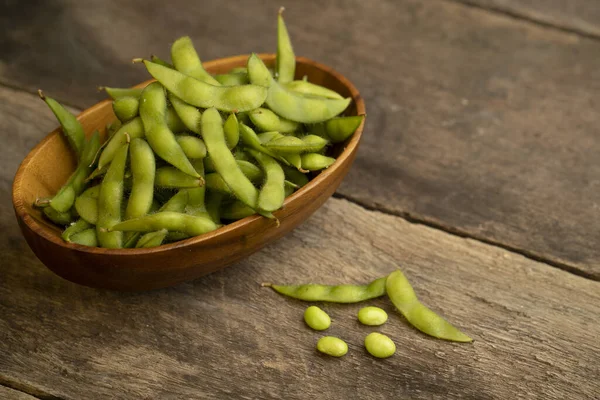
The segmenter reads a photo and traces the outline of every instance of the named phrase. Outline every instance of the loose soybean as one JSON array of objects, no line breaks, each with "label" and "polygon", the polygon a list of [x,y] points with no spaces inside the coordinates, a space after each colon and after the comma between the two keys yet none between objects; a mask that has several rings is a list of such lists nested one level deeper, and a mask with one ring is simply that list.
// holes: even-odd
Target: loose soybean
[{"label": "loose soybean", "polygon": [[329,328],[331,324],[331,320],[328,314],[317,306],[309,306],[305,311],[304,316],[304,320],[307,325],[313,329],[320,331],[325,330]]},{"label": "loose soybean", "polygon": [[333,336],[326,336],[319,339],[316,346],[318,351],[324,354],[336,357],[341,357],[348,353],[348,345],[343,340]]}]

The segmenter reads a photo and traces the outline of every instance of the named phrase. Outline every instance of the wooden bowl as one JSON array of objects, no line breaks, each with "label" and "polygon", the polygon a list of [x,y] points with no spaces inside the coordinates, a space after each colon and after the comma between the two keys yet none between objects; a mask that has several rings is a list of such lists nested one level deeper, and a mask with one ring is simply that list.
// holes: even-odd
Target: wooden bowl
[{"label": "wooden bowl", "polygon": [[[39,259],[50,269],[63,278],[86,286],[128,291],[146,290],[170,286],[199,277],[230,265],[250,255],[269,243],[283,236],[310,216],[333,194],[348,171],[355,157],[363,128],[362,124],[348,142],[331,147],[330,153],[338,159],[332,166],[318,174],[305,186],[286,199],[283,208],[275,213],[280,222],[278,228],[273,220],[257,216],[251,216],[225,226],[213,232],[178,242],[148,249],[113,249],[93,248],[65,242],[60,237],[61,230],[45,219],[32,205],[36,198],[51,196],[63,185],[77,164],[59,128],[55,129],[30,152],[18,169],[13,184],[13,205],[20,228],[28,244]],[[356,88],[345,78],[331,68],[299,56],[296,71],[297,78],[308,75],[309,81],[328,87],[353,100],[346,115],[365,115],[365,105]],[[115,119],[110,100],[105,100],[82,112],[78,117],[88,135],[98,128],[104,136],[104,126]],[[244,55],[211,61],[204,64],[210,73],[224,73],[232,68],[246,65],[248,56]],[[269,67],[274,65],[275,56],[271,54],[259,55]]]}]

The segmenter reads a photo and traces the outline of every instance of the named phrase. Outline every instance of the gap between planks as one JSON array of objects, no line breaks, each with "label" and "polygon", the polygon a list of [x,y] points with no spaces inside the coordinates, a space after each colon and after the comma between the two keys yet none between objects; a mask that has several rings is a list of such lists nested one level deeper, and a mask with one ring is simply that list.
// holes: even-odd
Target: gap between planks
[{"label": "gap between planks", "polygon": [[569,34],[574,34],[583,37],[596,40],[600,40],[600,35],[582,30],[577,28],[558,25],[519,13],[519,12],[501,8],[491,5],[483,5],[471,0],[442,0],[448,2],[461,4],[466,7],[478,9],[487,12],[502,15],[508,18],[533,24],[543,28],[555,30]]},{"label": "gap between planks", "polygon": [[24,383],[18,382],[12,379],[5,376],[0,375],[0,385],[15,391],[21,392],[35,398],[42,400],[65,400],[64,398],[53,395],[35,387],[31,385]]},{"label": "gap between planks", "polygon": [[[478,241],[490,245],[495,246],[545,264],[587,279],[596,281],[600,281],[600,277],[594,275],[580,270],[573,266],[557,260],[552,260],[530,251],[484,237],[479,235],[475,235],[451,226],[449,226],[422,216],[417,216],[405,211],[394,211],[384,207],[371,205],[347,195],[335,192],[333,197],[344,199],[368,210],[380,212],[402,218],[409,222],[424,225],[453,235]],[[0,86],[23,92],[37,96],[37,93],[33,93],[26,89],[0,81]],[[82,108],[59,100],[64,104],[74,109],[75,112],[80,112]],[[445,0],[447,1],[463,3],[463,0]],[[482,8],[482,7],[473,5],[473,7]],[[2,379],[0,376],[0,384],[2,384]]]}]

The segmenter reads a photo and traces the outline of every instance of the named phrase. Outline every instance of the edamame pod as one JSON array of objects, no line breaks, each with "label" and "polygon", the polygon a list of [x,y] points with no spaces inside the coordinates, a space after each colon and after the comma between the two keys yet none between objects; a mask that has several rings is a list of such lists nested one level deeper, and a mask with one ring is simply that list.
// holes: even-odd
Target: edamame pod
[{"label": "edamame pod", "polygon": [[191,176],[173,167],[167,166],[156,169],[155,186],[159,188],[174,188],[178,189],[183,188],[197,188],[203,185],[204,181],[200,176],[196,177]]},{"label": "edamame pod", "polygon": [[220,217],[225,220],[229,220],[233,221],[245,218],[252,215],[256,214],[255,210],[243,203],[237,200],[234,201],[226,204],[225,203],[220,211]]},{"label": "edamame pod", "polygon": [[224,127],[223,126],[225,138],[227,146],[230,150],[236,147],[239,141],[240,136],[239,131],[239,124],[235,113],[231,113],[229,117],[225,120]]},{"label": "edamame pod", "polygon": [[321,170],[327,168],[333,164],[336,160],[335,158],[329,157],[316,153],[301,154],[301,163],[302,169],[309,171],[316,171]]},{"label": "edamame pod", "polygon": [[172,93],[169,93],[168,96],[173,108],[183,123],[188,129],[196,134],[201,135],[201,112],[197,108],[186,103]]},{"label": "edamame pod", "polygon": [[220,83],[207,72],[205,70],[189,36],[185,36],[176,40],[171,47],[171,56],[175,69],[180,72],[198,80],[216,86],[220,86]]},{"label": "edamame pod", "polygon": [[255,132],[251,128],[241,122],[239,125],[240,138],[242,142],[245,145],[250,148],[259,151],[263,153],[279,160],[283,162],[287,165],[290,165],[285,159],[279,156],[271,150],[264,147],[261,143],[259,138]]},{"label": "edamame pod", "polygon": [[113,111],[116,117],[123,123],[128,121],[134,118],[138,115],[139,109],[139,97],[126,96],[117,99],[113,101]]},{"label": "edamame pod", "polygon": [[242,85],[249,84],[249,78],[246,72],[241,73],[237,73],[219,74],[214,77],[221,85],[226,86],[237,86]]},{"label": "edamame pod", "polygon": [[152,205],[153,199],[155,172],[156,167],[154,154],[151,148],[145,140],[138,138],[132,140],[130,144],[130,166],[133,182],[125,213],[125,219],[130,219],[139,217],[145,215],[149,212]]},{"label": "edamame pod", "polygon": [[44,215],[53,222],[58,225],[66,225],[70,224],[73,220],[73,216],[71,212],[67,211],[68,212],[60,212],[51,207],[44,207],[43,210]]},{"label": "edamame pod", "polygon": [[97,224],[98,212],[98,203],[97,199],[99,195],[100,191],[100,184],[95,186],[87,189],[75,200],[75,208],[80,217],[85,220],[89,223],[93,225]]},{"label": "edamame pod", "polygon": [[[185,208],[185,212],[192,215],[206,215],[205,199],[206,185],[192,189],[187,189],[188,197],[188,203]],[[196,170],[203,179],[205,179],[204,166],[202,159],[196,159],[192,161],[192,162]]]},{"label": "edamame pod", "polygon": [[114,100],[125,97],[134,97],[139,98],[143,89],[144,88],[123,88],[101,87],[98,88],[102,90],[105,90],[108,95]]},{"label": "edamame pod", "polygon": [[142,93],[141,97],[140,114],[143,123],[147,141],[158,156],[186,174],[198,178],[199,176],[177,142],[173,133],[167,126],[165,122],[165,115],[167,107],[166,98],[164,89],[160,83],[154,82],[147,86]]},{"label": "edamame pod", "polygon": [[288,83],[284,85],[285,88],[299,94],[311,96],[316,96],[333,99],[345,99],[340,94],[332,90],[322,86],[311,83],[307,81],[301,80],[297,80]]},{"label": "edamame pod", "polygon": [[230,86],[228,87],[211,85],[194,79],[179,72],[153,63],[146,60],[144,62],[149,73],[170,91],[178,97],[187,103],[198,107],[207,108],[215,108],[219,110],[228,112],[249,111],[259,107],[263,104],[267,96],[267,89],[263,87],[255,85]]},{"label": "edamame pod", "polygon": [[308,177],[304,174],[296,169],[284,166],[283,167],[285,178],[286,180],[291,182],[295,184],[299,187],[303,187],[305,185],[309,182]]},{"label": "edamame pod", "polygon": [[122,125],[109,141],[108,143],[100,155],[95,173],[100,172],[104,167],[109,165],[118,150],[125,144],[132,139],[144,137],[144,127],[141,118],[137,117]]},{"label": "edamame pod", "polygon": [[153,54],[152,56],[151,54],[150,60],[155,63],[169,68],[174,68],[174,66],[168,62],[164,60]]},{"label": "edamame pod", "polygon": [[280,120],[278,116],[272,111],[268,109],[260,107],[248,113],[251,121],[257,129],[262,132],[271,131],[278,131],[280,124]]},{"label": "edamame pod", "polygon": [[223,130],[222,119],[218,111],[214,108],[210,108],[205,111],[202,116],[202,131],[206,146],[216,170],[221,176],[234,195],[245,204],[254,209],[257,207],[258,191],[247,177],[243,174],[231,152],[227,147]]},{"label": "edamame pod", "polygon": [[184,153],[190,161],[196,159],[200,159],[205,158],[207,154],[207,150],[205,145],[203,141],[198,137],[186,135],[177,135],[176,139],[178,143],[182,149]]},{"label": "edamame pod", "polygon": [[269,156],[254,150],[248,150],[253,157],[257,160],[264,172],[265,178],[264,182],[260,190],[258,200],[258,208],[268,212],[273,212],[279,209],[283,204],[285,197],[284,179],[285,180],[283,169],[280,164],[275,160]]},{"label": "edamame pod", "polygon": [[92,227],[93,226],[83,219],[79,219],[64,230],[61,236],[65,241],[70,242],[71,240],[72,235],[74,235]]},{"label": "edamame pod", "polygon": [[124,175],[128,152],[129,144],[125,143],[117,152],[106,173],[100,186],[100,192],[98,198],[98,216],[96,228],[97,237],[101,247],[110,248],[123,248],[123,236],[122,232],[111,232],[107,230],[121,221],[121,206],[123,198],[124,184]]},{"label": "edamame pod", "polygon": [[439,316],[420,302],[417,297],[412,286],[401,271],[398,270],[391,273],[388,277],[386,283],[386,291],[390,299],[394,305],[406,319],[409,323],[422,332],[434,337],[451,341],[462,342],[470,342],[473,340],[453,326],[443,318]]},{"label": "edamame pod", "polygon": [[208,190],[206,194],[205,203],[206,209],[208,214],[213,221],[217,224],[221,224],[221,216],[220,211],[223,201],[227,194],[221,192],[213,191]]},{"label": "edamame pod", "polygon": [[328,285],[314,284],[292,285],[276,285],[269,283],[262,284],[262,286],[270,287],[280,294],[300,300],[307,301],[319,301],[339,303],[355,303],[383,296],[386,292],[386,278],[384,277],[375,280],[367,285]]},{"label": "edamame pod", "polygon": [[85,144],[85,134],[82,126],[75,116],[68,111],[59,103],[55,100],[44,95],[41,89],[37,91],[41,99],[44,100],[59,122],[61,126],[64,135],[67,139],[71,148],[76,154],[79,159]]},{"label": "edamame pod", "polygon": [[315,135],[308,135],[301,138],[293,136],[284,136],[273,140],[264,144],[263,146],[279,153],[310,153],[317,152],[324,148],[328,144],[327,140]]},{"label": "edamame pod", "polygon": [[135,246],[137,248],[148,248],[160,246],[163,242],[168,234],[168,230],[163,229],[158,231],[146,233],[146,234],[140,237]]},{"label": "edamame pod", "polygon": [[98,241],[96,231],[94,228],[91,228],[75,234],[70,237],[70,242],[90,247],[98,247]]},{"label": "edamame pod", "polygon": [[278,14],[277,44],[276,61],[276,69],[278,80],[281,83],[291,82],[294,78],[296,61],[295,60],[295,56],[289,35],[283,17],[284,7],[281,7]]},{"label": "edamame pod", "polygon": [[147,232],[152,231],[157,231],[163,229],[170,231],[182,232],[191,236],[197,236],[217,229],[217,225],[210,219],[206,217],[188,215],[188,214],[167,211],[163,211],[157,213],[126,221],[117,224],[112,227],[113,234],[119,231]]},{"label": "edamame pod", "polygon": [[337,117],[325,122],[325,130],[328,136],[333,143],[339,143],[344,141],[347,139],[356,131],[363,121],[366,115],[358,115],[360,116]]}]

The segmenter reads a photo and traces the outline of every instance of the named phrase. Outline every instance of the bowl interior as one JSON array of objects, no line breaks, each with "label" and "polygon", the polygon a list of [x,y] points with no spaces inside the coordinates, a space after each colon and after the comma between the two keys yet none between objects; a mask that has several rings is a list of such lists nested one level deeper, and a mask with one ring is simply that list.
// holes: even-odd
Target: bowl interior
[{"label": "bowl interior", "polygon": [[[64,183],[76,167],[76,160],[58,127],[37,145],[22,163],[16,175],[13,190],[13,203],[18,217],[33,230],[48,240],[64,246],[69,246],[79,250],[92,252],[100,249],[87,247],[64,242],[60,237],[61,229],[45,219],[40,211],[32,205],[37,198],[51,197]],[[352,97],[353,101],[343,115],[359,115],[365,113],[364,104],[358,92],[350,82],[328,67],[302,57],[297,57],[296,80],[306,75],[309,81],[332,89],[346,97]],[[86,135],[90,136],[95,129],[99,130],[103,141],[106,137],[105,126],[116,119],[112,109],[110,100],[105,100],[82,112],[78,117],[84,128]],[[249,55],[243,55],[206,62],[204,66],[211,73],[225,73],[235,67],[245,66]],[[347,142],[331,146],[328,150],[328,154],[339,159],[349,155],[357,147],[362,131],[362,125]],[[227,225],[213,232],[199,237],[161,246],[159,248],[179,247],[188,243],[207,240],[224,231],[228,231],[258,217],[252,216]],[[332,167],[312,177],[311,182],[286,199],[286,204],[317,185],[316,181],[324,179],[326,175],[333,174],[338,164],[337,161]],[[155,251],[156,249],[129,249],[123,250],[101,249],[104,253],[111,252],[117,254],[123,251],[134,252],[142,252]],[[260,54],[267,66],[273,66],[275,62],[275,54]],[[150,80],[137,85],[142,87],[153,81]]]}]

